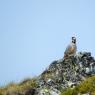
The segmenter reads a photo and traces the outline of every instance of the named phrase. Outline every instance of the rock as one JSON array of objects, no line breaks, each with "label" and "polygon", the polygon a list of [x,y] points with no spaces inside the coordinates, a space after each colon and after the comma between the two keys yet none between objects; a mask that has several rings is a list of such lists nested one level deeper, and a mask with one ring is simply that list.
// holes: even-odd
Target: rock
[{"label": "rock", "polygon": [[36,89],[32,88],[28,89],[25,93],[25,95],[35,95],[36,91]]},{"label": "rock", "polygon": [[[70,87],[72,88],[81,83],[82,80],[85,80],[85,78],[90,76],[94,74],[95,74],[95,61],[93,57],[92,57],[90,52],[80,52],[74,56],[70,56],[70,57],[64,60],[65,59],[56,60],[58,61],[53,61],[48,68],[49,69],[47,69],[42,73],[40,79],[38,80],[41,80],[39,82],[38,84],[40,85],[40,88],[46,87],[44,88],[48,89],[48,92],[53,94],[51,94],[52,95],[59,95],[58,93],[56,94],[53,93],[56,93],[56,91],[51,90],[51,86],[54,90],[55,88],[60,94],[60,90],[64,88],[64,89]],[[43,90],[39,92],[41,92],[44,90],[40,89],[41,90]],[[41,81],[42,81],[44,82],[40,82]]]},{"label": "rock", "polygon": [[39,94],[37,95],[50,95],[50,93],[48,89],[46,88],[42,88],[39,92]]}]

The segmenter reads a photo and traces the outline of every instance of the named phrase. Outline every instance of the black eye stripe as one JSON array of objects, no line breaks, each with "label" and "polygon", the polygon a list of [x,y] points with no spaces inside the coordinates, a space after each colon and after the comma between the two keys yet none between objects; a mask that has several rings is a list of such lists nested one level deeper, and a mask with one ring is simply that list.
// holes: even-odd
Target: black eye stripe
[{"label": "black eye stripe", "polygon": [[77,39],[74,37],[72,37],[72,39]]}]

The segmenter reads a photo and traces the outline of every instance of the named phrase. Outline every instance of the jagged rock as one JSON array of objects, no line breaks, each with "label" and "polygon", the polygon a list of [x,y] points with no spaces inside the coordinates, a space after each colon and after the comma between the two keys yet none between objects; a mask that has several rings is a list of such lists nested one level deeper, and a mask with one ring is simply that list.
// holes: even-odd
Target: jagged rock
[{"label": "jagged rock", "polygon": [[25,95],[35,95],[36,93],[36,89],[30,88],[32,89],[28,89],[25,93]]},{"label": "jagged rock", "polygon": [[[79,84],[81,84],[79,83],[83,80],[85,80],[85,78],[90,76],[94,74],[95,74],[95,61],[93,57],[92,57],[90,52],[80,52],[74,56],[68,56],[70,57],[64,60],[64,59],[57,60],[52,62],[48,68],[49,69],[47,69],[42,73],[38,83],[43,90],[44,88],[44,87],[49,89],[49,91],[53,92],[55,92],[51,90],[51,87],[57,90],[58,91],[59,91],[64,88],[64,89],[70,87],[74,87]],[[51,95],[53,95],[52,93]]]}]

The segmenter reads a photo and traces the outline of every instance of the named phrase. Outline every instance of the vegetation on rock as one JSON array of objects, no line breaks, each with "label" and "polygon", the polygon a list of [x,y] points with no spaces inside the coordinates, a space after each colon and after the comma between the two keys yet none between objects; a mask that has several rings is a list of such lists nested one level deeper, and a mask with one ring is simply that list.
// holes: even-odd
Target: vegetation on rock
[{"label": "vegetation on rock", "polygon": [[81,82],[79,85],[72,89],[73,88],[68,88],[64,90],[62,90],[61,95],[76,95],[80,94],[81,95],[87,93],[89,93],[89,95],[95,95],[95,76],[91,77],[90,77],[86,79],[86,80]]}]

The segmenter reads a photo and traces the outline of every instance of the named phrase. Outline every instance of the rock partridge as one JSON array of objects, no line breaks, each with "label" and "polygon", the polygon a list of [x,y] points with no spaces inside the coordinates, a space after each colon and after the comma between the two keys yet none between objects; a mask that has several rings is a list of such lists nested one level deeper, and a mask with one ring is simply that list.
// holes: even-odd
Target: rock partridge
[{"label": "rock partridge", "polygon": [[67,47],[64,53],[64,59],[65,59],[72,55],[75,55],[77,50],[76,42],[76,38],[74,37],[72,37],[72,41],[71,42]]}]

